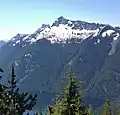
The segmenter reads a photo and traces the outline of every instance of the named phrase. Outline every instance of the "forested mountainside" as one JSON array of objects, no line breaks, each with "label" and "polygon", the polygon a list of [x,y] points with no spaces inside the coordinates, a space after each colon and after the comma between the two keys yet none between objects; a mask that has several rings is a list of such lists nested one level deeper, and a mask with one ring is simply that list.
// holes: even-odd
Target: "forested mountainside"
[{"label": "forested mountainside", "polygon": [[82,21],[74,21],[67,19],[63,17],[59,17],[52,25],[44,24],[32,34],[18,34],[2,46],[0,52],[0,67],[4,70],[2,82],[7,82],[9,74],[10,69],[12,62],[15,62],[15,69],[17,77],[18,84],[17,84],[20,88],[20,92],[26,91],[33,94],[37,92],[38,96],[38,100],[36,106],[37,108],[40,102],[43,107],[47,104],[51,103],[52,98],[54,98],[55,94],[62,90],[66,84],[67,79],[66,78],[66,73],[72,70],[76,75],[76,79],[82,81],[85,91],[85,102],[90,103],[96,108],[101,106],[105,100],[106,96],[111,98],[112,102],[116,104],[120,103],[120,92],[119,94],[120,86],[120,69],[119,71],[120,65],[119,59],[120,55],[120,27],[114,27],[110,25],[106,24],[90,23]]}]

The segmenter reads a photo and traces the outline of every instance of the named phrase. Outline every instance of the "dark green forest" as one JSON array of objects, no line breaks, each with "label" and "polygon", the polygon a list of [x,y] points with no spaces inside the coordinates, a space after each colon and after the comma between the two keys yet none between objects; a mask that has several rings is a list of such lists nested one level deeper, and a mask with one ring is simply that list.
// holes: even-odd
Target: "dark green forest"
[{"label": "dark green forest", "polygon": [[[119,106],[114,106],[108,97],[106,97],[106,100],[101,108],[97,109],[92,108],[92,105],[85,105],[84,102],[83,97],[84,99],[84,89],[82,83],[76,80],[75,78],[75,74],[72,71],[68,73],[66,77],[68,78],[68,82],[66,87],[64,88],[63,92],[60,92],[58,96],[57,94],[52,105],[48,105],[46,111],[43,112],[41,108],[42,108],[40,103],[39,106],[40,107],[38,111],[38,112],[33,115],[120,115],[120,113]],[[13,64],[11,69],[11,73],[9,77],[8,84],[6,85],[0,83],[0,115],[23,115],[23,113],[27,110],[32,110],[36,103],[37,99],[37,94],[33,95],[29,94],[30,93],[24,92],[20,93],[18,86],[17,88],[17,83],[16,79],[15,70],[14,64]],[[3,71],[1,68],[0,70],[1,74]],[[0,76],[1,80],[3,76]],[[25,114],[28,115],[29,115],[29,113]]]}]

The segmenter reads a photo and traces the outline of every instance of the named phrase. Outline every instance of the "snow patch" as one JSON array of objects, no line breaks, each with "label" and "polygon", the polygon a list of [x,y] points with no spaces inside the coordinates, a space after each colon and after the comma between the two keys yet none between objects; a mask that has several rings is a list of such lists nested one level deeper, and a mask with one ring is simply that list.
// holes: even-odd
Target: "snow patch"
[{"label": "snow patch", "polygon": [[113,32],[116,32],[113,30],[108,30],[102,33],[102,37],[106,37],[106,35],[110,36]]},{"label": "snow patch", "polygon": [[117,34],[114,38],[113,36],[113,40],[117,40],[119,37],[119,33],[117,33]]},{"label": "snow patch", "polygon": [[24,41],[30,37],[30,35],[28,35],[21,40]]},{"label": "snow patch", "polygon": [[68,24],[72,24],[72,23],[69,19]]},{"label": "snow patch", "polygon": [[93,30],[81,29],[83,30],[78,29],[74,29],[66,24],[67,25],[61,24],[60,23],[58,27],[54,26],[53,25],[50,29],[49,27],[44,28],[44,30],[39,33],[33,33],[34,36],[29,35],[24,38],[23,37],[23,41],[25,41],[31,44],[36,42],[40,39],[45,38],[50,41],[52,42],[50,43],[66,43],[66,40],[73,38],[81,39],[85,39],[94,34],[99,30]]},{"label": "snow patch", "polygon": [[16,44],[14,42],[13,46],[14,48]]},{"label": "snow patch", "polygon": [[15,66],[18,66],[20,63],[20,61],[15,61]]},{"label": "snow patch", "polygon": [[97,39],[97,43],[100,43],[100,39]]},{"label": "snow patch", "polygon": [[96,39],[98,40],[94,43],[95,45],[100,43],[100,39]]},{"label": "snow patch", "polygon": [[69,39],[74,38],[81,39],[85,39],[90,36],[96,33],[96,30],[91,30],[81,29],[83,30],[76,29],[72,29],[72,27],[70,27],[66,24],[67,25],[61,24],[60,23],[58,27],[54,26],[50,28],[52,29],[48,28],[44,30],[40,33],[40,37],[39,40],[41,37],[45,37],[53,43],[58,42],[66,43],[66,40]]},{"label": "snow patch", "polygon": [[17,42],[16,40],[16,44],[20,43],[20,40],[18,40]]},{"label": "snow patch", "polygon": [[96,31],[94,35],[92,36],[94,37],[98,35],[100,30],[101,29],[96,29]]},{"label": "snow patch", "polygon": [[26,47],[27,45],[28,44],[23,44],[22,47]]},{"label": "snow patch", "polygon": [[33,56],[29,53],[28,53],[23,56],[25,57],[31,57]]}]

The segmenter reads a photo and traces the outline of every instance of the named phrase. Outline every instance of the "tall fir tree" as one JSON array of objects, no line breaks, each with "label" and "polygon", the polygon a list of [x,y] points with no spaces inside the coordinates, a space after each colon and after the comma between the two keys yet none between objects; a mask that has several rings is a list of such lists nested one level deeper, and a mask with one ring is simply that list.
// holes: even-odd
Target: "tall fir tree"
[{"label": "tall fir tree", "polygon": [[12,65],[11,80],[8,81],[9,85],[9,87],[7,87],[6,92],[5,98],[7,102],[5,102],[5,106],[7,107],[6,111],[4,111],[1,115],[3,114],[8,115],[21,115],[27,110],[32,110],[32,109],[36,103],[37,96],[36,93],[33,97],[32,95],[27,93],[28,92],[22,93],[19,92],[19,88],[17,86],[16,76],[14,70],[14,64]]},{"label": "tall fir tree", "polygon": [[42,110],[43,109],[39,108],[38,113],[38,115],[42,115]]},{"label": "tall fir tree", "polygon": [[93,109],[91,105],[89,105],[87,109],[87,115],[94,115],[94,113]]},{"label": "tall fir tree", "polygon": [[118,110],[117,115],[120,115],[120,111],[119,112]]},{"label": "tall fir tree", "polygon": [[86,112],[88,112],[88,109],[85,105],[84,107],[83,98],[83,89],[80,82],[76,81],[74,78],[74,74],[71,72],[68,74],[69,82],[66,88],[65,89],[64,95],[63,95],[62,99],[58,99],[55,103],[55,105],[51,106],[48,107],[48,115],[90,115]]},{"label": "tall fir tree", "polygon": [[114,115],[114,111],[110,101],[111,100],[107,99],[106,100],[103,106],[101,111],[101,115]]},{"label": "tall fir tree", "polygon": [[[9,108],[10,108],[9,104],[10,102],[9,97],[9,93],[7,91],[8,87],[4,85],[1,83],[0,84],[0,115],[4,115],[2,114],[8,115],[9,113]],[[0,73],[4,72],[2,71],[4,70],[0,69]],[[0,76],[0,80],[2,77],[3,76]]]}]

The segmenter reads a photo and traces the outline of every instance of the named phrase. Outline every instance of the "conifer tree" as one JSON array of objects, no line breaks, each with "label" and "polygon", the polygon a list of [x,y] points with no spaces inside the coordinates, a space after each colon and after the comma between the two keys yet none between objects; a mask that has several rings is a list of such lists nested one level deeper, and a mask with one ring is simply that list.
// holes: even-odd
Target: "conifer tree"
[{"label": "conifer tree", "polygon": [[[8,89],[8,87],[0,83],[0,115],[4,115],[2,114],[8,115],[9,111],[9,101],[7,97],[8,97],[7,87]],[[0,69],[0,73],[4,72],[2,71],[4,70]],[[2,77],[3,76],[0,76],[0,80]]]},{"label": "conifer tree", "polygon": [[109,99],[106,99],[106,100],[102,108],[101,115],[113,115],[114,113],[113,109],[112,108],[111,103]]},{"label": "conifer tree", "polygon": [[88,115],[87,112],[87,107],[84,106],[83,101],[83,90],[81,85],[80,82],[79,82],[75,80],[74,79],[74,74],[71,72],[68,74],[69,82],[66,88],[65,89],[64,95],[63,95],[62,99],[57,100],[55,103],[55,105],[51,106],[48,107],[48,115]]},{"label": "conifer tree", "polygon": [[87,109],[87,115],[94,115],[93,109],[91,105],[89,105]]},{"label": "conifer tree", "polygon": [[117,115],[120,115],[120,111],[118,111]]},{"label": "conifer tree", "polygon": [[25,112],[27,110],[32,110],[32,109],[36,103],[36,101],[37,95],[31,96],[33,95],[26,93],[28,92],[22,93],[19,92],[19,88],[17,88],[17,84],[16,77],[14,70],[14,65],[12,65],[12,67],[11,80],[7,83],[9,83],[9,88],[7,89],[8,95],[6,98],[8,98],[9,104],[9,114],[7,115],[22,115],[24,111]]},{"label": "conifer tree", "polygon": [[38,115],[42,115],[42,111],[41,108],[39,108],[38,113]]}]

